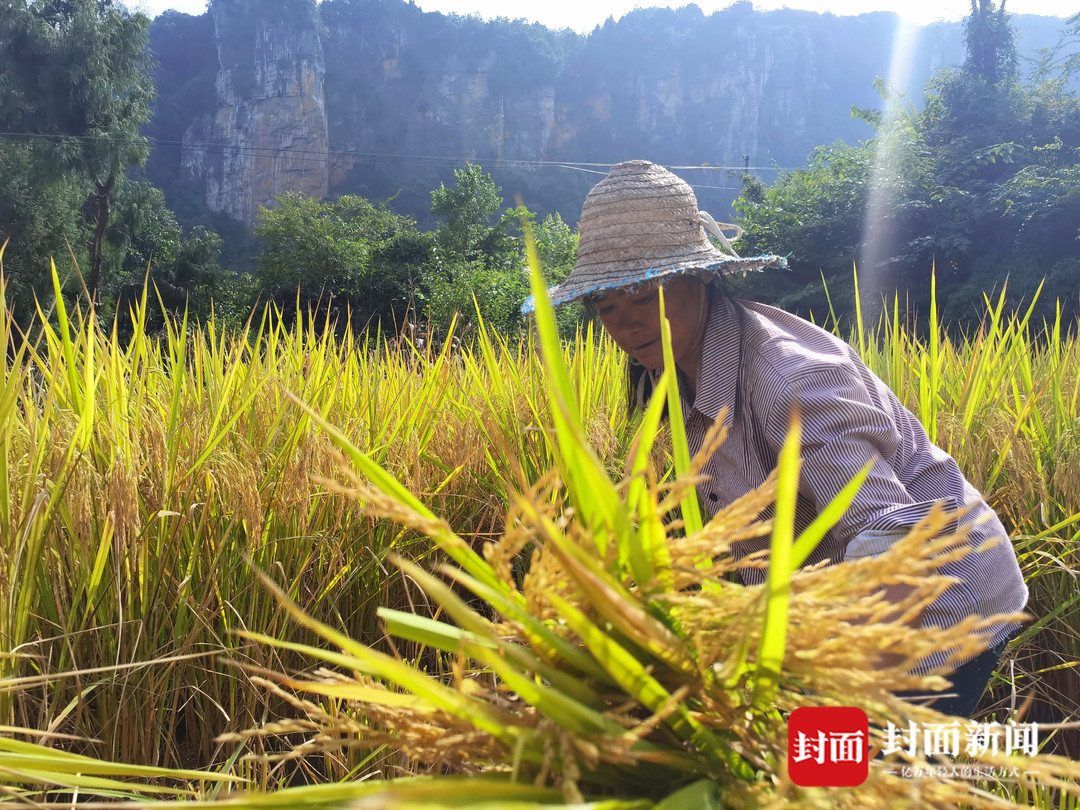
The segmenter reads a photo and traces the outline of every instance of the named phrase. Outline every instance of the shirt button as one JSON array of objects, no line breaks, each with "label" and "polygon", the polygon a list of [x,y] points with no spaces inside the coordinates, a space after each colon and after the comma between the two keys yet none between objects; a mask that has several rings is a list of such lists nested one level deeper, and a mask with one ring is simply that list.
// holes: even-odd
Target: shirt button
[{"label": "shirt button", "polygon": [[714,502],[718,501],[718,495],[715,493],[709,493],[708,498],[710,502]]}]

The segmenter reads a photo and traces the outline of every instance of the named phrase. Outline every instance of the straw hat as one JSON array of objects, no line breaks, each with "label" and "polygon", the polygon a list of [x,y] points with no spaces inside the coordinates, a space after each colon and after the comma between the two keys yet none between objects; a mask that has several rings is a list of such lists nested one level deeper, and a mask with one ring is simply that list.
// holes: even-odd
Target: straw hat
[{"label": "straw hat", "polygon": [[[785,260],[777,256],[738,257],[721,229],[726,228],[742,232],[737,226],[719,225],[705,212],[699,212],[696,197],[689,184],[662,167],[643,159],[617,164],[587,195],[580,218],[578,256],[575,268],[563,283],[548,290],[552,303],[557,306],[601,291],[638,286],[661,278],[694,271],[722,273],[763,269],[772,266],[786,266]],[[707,226],[730,253],[720,250],[706,236]],[[526,313],[534,309],[531,297],[522,308]]]}]

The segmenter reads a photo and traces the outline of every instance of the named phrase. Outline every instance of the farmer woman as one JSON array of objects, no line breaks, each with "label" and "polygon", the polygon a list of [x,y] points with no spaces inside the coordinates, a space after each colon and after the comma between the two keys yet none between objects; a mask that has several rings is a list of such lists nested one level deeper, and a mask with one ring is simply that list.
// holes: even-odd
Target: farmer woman
[{"label": "farmer woman", "polygon": [[[942,572],[960,580],[924,610],[922,625],[950,626],[970,614],[989,615],[1022,610],[1028,593],[1004,527],[948,454],[932,444],[921,424],[843,341],[802,319],[775,308],[725,297],[715,278],[734,269],[757,269],[778,263],[777,257],[740,258],[716,248],[706,235],[707,226],[730,251],[730,245],[709,215],[699,211],[691,186],[668,171],[644,160],[619,164],[588,194],[581,213],[578,261],[571,275],[549,294],[556,305],[584,297],[593,303],[606,330],[635,365],[643,367],[642,386],[663,366],[657,287],[663,285],[690,451],[698,452],[711,425],[724,409],[730,434],[703,470],[708,477],[698,490],[710,514],[763,483],[774,468],[796,404],[802,417],[802,456],[795,531],[803,530],[866,463],[873,461],[870,473],[851,506],[806,562],[850,560],[882,553],[940,501],[952,509],[970,505],[970,541],[974,547],[997,537],[1002,541],[945,565]],[[934,707],[956,715],[970,716],[1016,626],[1002,625],[991,635],[989,650],[958,668],[950,678],[957,697],[938,700]],[[767,574],[759,568],[744,568],[740,573],[747,584],[761,583]],[[768,547],[767,539],[739,544],[740,558]]]}]

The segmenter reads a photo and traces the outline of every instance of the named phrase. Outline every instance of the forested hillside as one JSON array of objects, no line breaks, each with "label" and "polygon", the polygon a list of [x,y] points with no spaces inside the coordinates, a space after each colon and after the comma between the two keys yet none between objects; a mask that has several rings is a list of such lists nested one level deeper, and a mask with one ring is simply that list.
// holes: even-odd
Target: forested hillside
[{"label": "forested hillside", "polygon": [[[469,159],[490,173],[511,199],[519,193],[530,208],[575,223],[582,198],[597,175],[563,167],[562,162],[603,164],[642,157],[669,165],[722,167],[752,165],[766,182],[775,178],[775,167],[798,167],[814,147],[840,139],[852,145],[873,133],[850,109],[876,104],[875,78],[888,78],[918,103],[931,72],[964,59],[961,24],[940,24],[902,33],[898,17],[880,13],[845,18],[798,11],[755,12],[746,0],[707,17],[693,4],[680,9],[639,9],[584,36],[508,19],[489,21],[428,13],[402,0],[280,0],[256,3],[216,0],[201,18],[166,12],[149,31],[159,97],[147,134],[171,144],[152,153],[147,172],[176,200],[185,221],[197,214],[196,199],[250,226],[260,206],[285,191],[357,194],[379,202],[396,194],[393,209],[431,225],[429,192]],[[1061,20],[1021,16],[1014,18],[1018,47],[1025,56],[1058,41]],[[727,209],[740,184],[717,169],[689,177],[710,209]],[[910,67],[901,76],[889,77],[894,55]]]},{"label": "forested hillside", "polygon": [[744,248],[781,251],[790,258],[793,277],[751,280],[750,288],[792,310],[828,312],[823,276],[843,313],[851,315],[855,293],[850,263],[859,265],[866,314],[873,320],[886,300],[897,298],[909,313],[929,314],[932,271],[945,304],[937,314],[950,327],[972,329],[978,322],[983,293],[1008,288],[1013,305],[1036,303],[1033,324],[1055,319],[1059,305],[1070,324],[1080,308],[1080,99],[1071,87],[1080,68],[1080,14],[1070,20],[1069,35],[1029,73],[1025,72],[1010,19],[987,0],[981,0],[977,11],[965,20],[965,57],[960,65],[937,72],[927,83],[921,105],[882,83],[877,108],[852,110],[872,128],[872,136],[855,146],[838,141],[816,148],[802,168],[784,172],[769,186],[748,175],[736,205],[748,234]]},{"label": "forested hillside", "polygon": [[[823,318],[829,310],[823,275],[840,318],[854,312],[852,262],[861,267],[865,310],[871,318],[885,295],[925,308],[935,267],[940,301],[951,323],[967,325],[986,291],[1010,282],[1014,302],[1030,301],[1044,276],[1049,282],[1037,315],[1052,314],[1056,297],[1073,313],[1080,276],[1076,254],[1080,111],[1076,95],[1078,22],[1010,14],[985,0],[965,22],[907,29],[891,14],[838,17],[796,11],[756,12],[745,0],[706,17],[698,8],[640,9],[582,35],[506,19],[490,21],[425,12],[402,0],[217,0],[200,17],[168,12],[152,22],[112,1],[5,5],[0,11],[0,108],[8,127],[0,160],[0,236],[10,240],[3,266],[17,318],[24,323],[50,288],[49,256],[71,298],[89,291],[106,315],[126,313],[148,272],[166,311],[241,319],[256,301],[351,315],[353,327],[414,317],[444,329],[458,310],[470,320],[474,293],[494,327],[516,330],[525,289],[521,217],[534,221],[553,281],[574,265],[576,219],[587,190],[617,161],[644,157],[674,168],[694,186],[703,208],[746,227],[742,248],[787,255],[793,273],[734,281],[741,293]],[[108,59],[86,59],[87,47]]]}]

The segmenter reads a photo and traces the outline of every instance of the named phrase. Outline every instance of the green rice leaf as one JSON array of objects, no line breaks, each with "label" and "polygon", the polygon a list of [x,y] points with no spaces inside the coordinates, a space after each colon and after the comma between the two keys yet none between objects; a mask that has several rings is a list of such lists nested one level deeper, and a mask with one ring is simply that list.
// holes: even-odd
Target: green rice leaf
[{"label": "green rice leaf", "polygon": [[[667,395],[669,424],[671,429],[673,453],[676,472],[679,477],[685,476],[689,473],[691,461],[686,436],[671,340],[671,329],[666,313],[662,286],[659,291],[659,297],[661,317],[661,334],[665,367],[670,373],[667,377]],[[686,533],[691,535],[701,531],[704,526],[695,488],[686,490],[681,502],[681,509]]]},{"label": "green rice leaf", "polygon": [[[622,726],[606,717],[603,713],[589,707],[556,688],[549,687],[533,678],[529,678],[513,668],[500,654],[489,649],[475,646],[467,648],[467,652],[494,672],[516,695],[563,729],[573,734],[586,735],[606,734],[620,736],[625,730]],[[543,750],[537,752],[539,760],[543,762]]]},{"label": "green rice leaf", "polygon": [[568,575],[573,578],[580,592],[594,609],[615,628],[643,650],[672,669],[687,674],[696,673],[698,668],[684,641],[649,612],[624,588],[603,571],[600,565],[564,536],[551,521],[534,513],[530,517],[537,522],[548,548],[558,555]]},{"label": "green rice leaf", "polygon": [[711,780],[702,779],[680,789],[655,805],[652,810],[722,810],[723,804],[718,793],[718,785]]},{"label": "green rice leaf", "polygon": [[[265,586],[270,589],[278,601],[297,622],[338,647],[355,661],[354,668],[367,674],[394,683],[428,701],[435,706],[468,722],[512,746],[522,729],[510,724],[511,716],[496,710],[488,704],[468,697],[442,684],[408,664],[376,651],[315,619],[302,610],[271,580],[260,572],[259,576]],[[299,645],[291,645],[266,637],[258,637],[261,641],[285,648],[296,649],[304,648],[307,653],[330,660],[325,651]],[[256,638],[258,634],[244,633],[246,637]]]},{"label": "green rice leaf", "polygon": [[872,460],[865,465],[825,508],[823,508],[795,542],[791,552],[791,570],[797,570],[818,545],[827,533],[839,520],[853,501],[873,466]]},{"label": "green rice leaf", "polygon": [[552,666],[563,663],[601,682],[609,681],[607,674],[587,653],[554,632],[539,619],[532,615],[523,605],[493,590],[459,570],[445,567],[443,573],[490,603],[507,618],[520,624],[530,646]]},{"label": "green rice leaf", "polygon": [[78,365],[75,358],[75,345],[72,339],[69,321],[63,297],[62,288],[55,263],[50,259],[51,278],[55,297],[55,308],[59,332],[60,348],[63,354],[65,368],[68,384],[68,391],[73,410],[81,414],[83,410],[83,393],[78,373]]},{"label": "green rice leaf", "polygon": [[759,675],[754,700],[756,706],[764,707],[772,703],[784,657],[790,597],[790,581],[793,570],[793,541],[796,503],[799,477],[801,440],[801,420],[797,407],[793,409],[787,436],[778,457],[778,485],[767,582],[767,598],[765,620],[757,658]]},{"label": "green rice leaf", "polygon": [[551,594],[550,599],[559,614],[582,640],[595,658],[626,693],[654,713],[669,713],[664,723],[682,739],[690,743],[711,766],[718,767],[741,779],[753,779],[754,771],[732,749],[722,744],[711,731],[694,719],[684,703],[675,699],[632,654],[615,642],[613,638],[594,625],[582,612],[555,594]]},{"label": "green rice leaf", "polygon": [[[479,641],[488,641],[521,670],[538,674],[554,686],[569,694],[577,701],[599,709],[603,705],[599,696],[580,679],[557,669],[546,662],[530,648],[511,643],[506,643],[494,636],[490,623],[470,608],[445,584],[413,563],[401,558],[395,558],[394,562],[403,572],[414,580],[428,596],[440,605],[452,619]],[[376,613],[385,620],[388,615],[398,613],[381,608]],[[387,627],[391,633],[397,633],[388,620]],[[448,651],[455,651],[448,648],[439,647]]]},{"label": "green rice leaf", "polygon": [[556,320],[538,261],[529,223],[523,220],[530,268],[530,285],[535,304],[535,318],[546,375],[550,409],[556,435],[556,454],[574,506],[580,517],[591,530],[602,558],[611,539],[621,545],[629,541],[632,530],[619,494],[586,438],[579,405],[564,358]]},{"label": "green rice leaf", "polygon": [[[651,450],[654,445],[667,396],[667,381],[672,372],[670,368],[665,370],[660,382],[656,387],[631,446],[630,461],[630,477],[626,500],[629,506],[636,507],[639,524],[637,535],[628,538],[629,542],[620,547],[620,564],[631,571],[638,585],[644,587],[656,576],[666,585],[670,585],[670,557],[667,553],[666,536],[656,510],[655,498],[649,493],[646,477]],[[661,571],[657,571],[657,562],[661,567]],[[659,526],[659,539],[656,533]]]},{"label": "green rice leaf", "polygon": [[327,807],[348,806],[358,808],[401,808],[413,803],[421,807],[468,807],[478,804],[492,803],[510,807],[511,803],[562,804],[562,793],[558,790],[509,781],[505,774],[467,776],[421,776],[381,781],[356,781],[300,786],[267,793],[251,793],[210,803],[200,803],[200,807],[279,808]]},{"label": "green rice leaf", "polygon": [[[51,784],[78,787],[72,778],[78,775],[97,777],[108,776],[151,779],[166,778],[203,782],[244,783],[243,779],[225,774],[183,769],[174,769],[109,762],[8,737],[0,737],[0,750],[3,754],[0,772],[19,772],[20,777],[33,773],[40,777],[33,780],[35,784]],[[96,784],[87,783],[82,786],[166,793],[179,795],[190,791],[144,785],[137,786],[112,780],[102,780]],[[18,782],[22,778],[10,780]]]},{"label": "green rice leaf", "polygon": [[53,772],[45,769],[50,762],[41,758],[8,755],[0,765],[0,783],[20,785],[30,784],[69,790],[76,789],[91,795],[105,795],[113,797],[132,797],[140,793],[158,794],[174,796],[193,796],[196,792],[172,787],[141,784],[135,785],[114,779],[66,771]]},{"label": "green rice leaf", "polygon": [[655,585],[650,585],[650,579],[637,579],[639,588],[650,591],[657,590],[664,592],[674,591],[674,577],[670,552],[667,542],[667,532],[657,504],[655,493],[643,489],[638,496],[638,540],[637,544],[649,567],[642,573],[650,575]]},{"label": "green rice leaf", "polygon": [[387,632],[397,637],[415,642],[447,652],[458,652],[465,643],[476,646],[486,646],[492,649],[499,648],[495,642],[481,638],[458,627],[423,616],[385,608],[378,608],[377,614],[384,622]]}]

